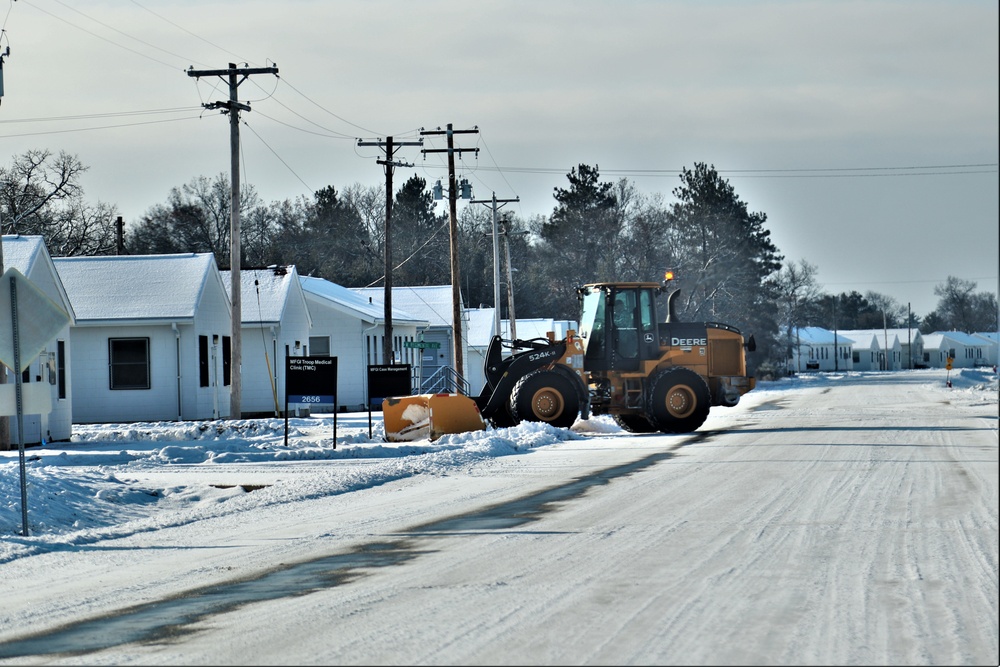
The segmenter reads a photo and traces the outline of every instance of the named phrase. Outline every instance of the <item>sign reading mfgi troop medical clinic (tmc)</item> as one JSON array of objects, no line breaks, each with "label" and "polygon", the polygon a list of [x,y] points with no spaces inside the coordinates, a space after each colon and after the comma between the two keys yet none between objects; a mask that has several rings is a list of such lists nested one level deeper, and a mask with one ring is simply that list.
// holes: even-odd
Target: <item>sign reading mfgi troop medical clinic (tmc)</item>
[{"label": "sign reading mfgi troop medical clinic (tmc)", "polygon": [[337,357],[328,357],[287,357],[286,362],[286,403],[323,404],[335,404],[337,376]]},{"label": "sign reading mfgi troop medical clinic (tmc)", "polygon": [[324,405],[332,404],[334,416],[334,448],[336,448],[336,433],[337,413],[336,398],[337,376],[337,357],[304,356],[306,357],[286,357],[285,391],[285,442],[287,446],[288,404]]}]

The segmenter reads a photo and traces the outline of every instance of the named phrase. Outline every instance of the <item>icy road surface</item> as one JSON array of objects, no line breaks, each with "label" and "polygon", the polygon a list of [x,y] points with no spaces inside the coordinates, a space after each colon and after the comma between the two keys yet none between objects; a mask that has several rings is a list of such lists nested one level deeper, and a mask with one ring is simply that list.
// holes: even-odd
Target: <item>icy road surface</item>
[{"label": "icy road surface", "polygon": [[629,435],[604,418],[578,423],[572,431],[532,425],[391,446],[368,434],[367,415],[341,416],[335,449],[329,419],[293,419],[289,445],[284,447],[281,421],[198,424],[99,425],[80,428],[74,442],[28,449],[31,536],[20,536],[16,451],[2,458],[0,664],[285,664],[988,665],[998,665],[998,408],[995,373],[953,371],[947,388],[945,370],[880,374],[825,374],[762,385],[733,409],[715,409],[703,429],[687,436]]}]

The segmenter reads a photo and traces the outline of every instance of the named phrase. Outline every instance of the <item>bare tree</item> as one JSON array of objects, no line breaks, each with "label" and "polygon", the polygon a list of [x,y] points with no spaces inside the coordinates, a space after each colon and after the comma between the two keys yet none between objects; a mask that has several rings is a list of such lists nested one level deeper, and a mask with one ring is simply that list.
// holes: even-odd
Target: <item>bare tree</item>
[{"label": "bare tree", "polygon": [[[113,234],[114,207],[104,204],[91,206],[84,203],[79,178],[87,169],[76,156],[63,152],[56,155],[47,150],[31,150],[15,157],[10,167],[0,167],[0,234],[9,233],[43,236],[52,254],[82,254],[102,251]],[[10,448],[9,417],[0,417],[0,449]],[[7,369],[0,365],[0,384],[7,383]],[[3,254],[0,247],[0,275],[4,272]]]},{"label": "bare tree", "polygon": [[970,333],[980,331],[994,331],[997,326],[997,295],[990,292],[975,293],[977,282],[964,280],[950,275],[944,284],[936,285],[933,292],[939,297],[937,309],[927,318],[937,324],[939,329],[950,329]]},{"label": "bare tree", "polygon": [[902,323],[906,322],[907,314],[906,306],[901,305],[896,299],[890,296],[872,291],[865,292],[865,298],[876,310],[882,314],[882,325],[886,328],[894,328]]},{"label": "bare tree", "polygon": [[785,330],[786,338],[786,359],[792,359],[792,350],[798,348],[797,333],[805,321],[805,310],[809,304],[819,299],[822,294],[816,279],[817,267],[801,258],[798,265],[788,261],[777,276],[775,282],[778,299],[779,321]]}]

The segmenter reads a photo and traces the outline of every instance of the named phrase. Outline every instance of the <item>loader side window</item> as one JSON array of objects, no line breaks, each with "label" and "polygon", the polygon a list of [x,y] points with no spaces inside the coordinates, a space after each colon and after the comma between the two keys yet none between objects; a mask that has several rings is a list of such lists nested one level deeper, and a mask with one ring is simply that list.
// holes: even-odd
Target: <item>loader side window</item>
[{"label": "loader side window", "polygon": [[659,345],[655,312],[655,300],[654,293],[649,290],[642,290],[640,294],[640,344],[642,352],[639,356],[643,359],[654,359],[659,357]]},{"label": "loader side window", "polygon": [[616,294],[613,309],[613,315],[616,328],[616,352],[620,358],[628,360],[637,359],[639,349],[638,344],[639,339],[637,325],[636,300],[636,291],[628,291],[620,291]]}]

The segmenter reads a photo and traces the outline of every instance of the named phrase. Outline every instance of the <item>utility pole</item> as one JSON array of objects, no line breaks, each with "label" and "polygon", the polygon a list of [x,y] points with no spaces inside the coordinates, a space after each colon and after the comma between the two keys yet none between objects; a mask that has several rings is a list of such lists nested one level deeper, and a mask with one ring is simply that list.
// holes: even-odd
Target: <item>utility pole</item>
[{"label": "utility pole", "polygon": [[124,255],[124,225],[122,216],[118,216],[115,223],[116,235],[116,255]]},{"label": "utility pole", "polygon": [[392,338],[392,270],[391,219],[393,192],[392,179],[395,166],[410,167],[414,165],[402,162],[396,162],[393,157],[398,148],[404,146],[422,146],[424,141],[406,142],[394,142],[393,137],[388,135],[385,142],[380,141],[368,142],[358,139],[358,146],[378,146],[385,151],[386,159],[376,161],[384,166],[386,178],[386,211],[384,235],[384,325],[383,350],[383,362],[389,364],[395,361],[393,351]]},{"label": "utility pole", "polygon": [[[8,416],[0,416],[0,451],[2,451],[10,449],[10,422]],[[4,52],[0,54],[0,102],[2,102],[3,90],[3,67],[4,57],[10,56],[10,50],[8,45]],[[3,232],[2,217],[2,212],[0,212],[0,277],[5,271],[4,267],[2,241]],[[0,363],[0,385],[5,385],[7,382],[7,367]]]},{"label": "utility pole", "polygon": [[250,105],[238,102],[237,87],[252,74],[278,74],[278,67],[250,68],[237,68],[235,64],[229,63],[228,69],[208,70],[187,69],[188,75],[193,77],[214,76],[226,77],[229,85],[229,100],[225,102],[214,102],[201,105],[207,109],[223,109],[222,113],[229,113],[230,119],[231,177],[231,240],[230,255],[232,320],[231,327],[231,378],[230,417],[238,419],[242,416],[241,403],[242,390],[241,371],[241,255],[239,141],[239,110],[250,112]]},{"label": "utility pole", "polygon": [[449,190],[450,250],[453,311],[453,339],[455,371],[460,379],[464,381],[464,372],[461,300],[460,287],[460,271],[458,249],[457,206],[456,202],[457,192],[455,169],[455,154],[465,151],[473,151],[478,154],[479,148],[454,148],[454,135],[478,133],[478,129],[464,130],[454,130],[450,122],[445,130],[421,131],[421,135],[446,135],[448,147],[444,149],[423,149],[422,153],[448,153]]},{"label": "utility pole", "polygon": [[911,303],[908,301],[907,318],[908,351],[909,361],[908,367],[911,371],[913,368],[913,355],[912,344]]},{"label": "utility pole", "polygon": [[505,220],[504,225],[504,229],[502,233],[504,237],[505,247],[505,257],[507,280],[508,313],[510,324],[510,340],[516,340],[516,324],[512,284],[512,271],[510,255],[510,244],[509,239],[510,231]]},{"label": "utility pole", "polygon": [[835,364],[835,371],[839,371],[839,361],[837,320],[838,314],[838,310],[837,306],[839,299],[835,294],[834,299],[833,311],[834,319],[834,342]]},{"label": "utility pole", "polygon": [[[0,416],[0,451],[5,451],[10,449],[10,422],[8,416]],[[2,276],[5,270],[4,265],[2,235],[3,237],[2,211],[0,211],[0,276]],[[5,365],[0,362],[0,385],[5,385],[7,382],[7,369]],[[2,72],[2,58],[0,58],[0,72]],[[1,95],[3,90],[0,90]]]},{"label": "utility pole", "polygon": [[469,202],[472,203],[491,204],[492,212],[493,259],[494,263],[494,299],[495,313],[494,322],[496,336],[501,334],[500,280],[499,255],[499,238],[497,213],[498,209],[498,203],[502,205],[508,203],[519,202],[519,198],[498,200],[494,191],[492,200],[478,200],[474,199]]}]

